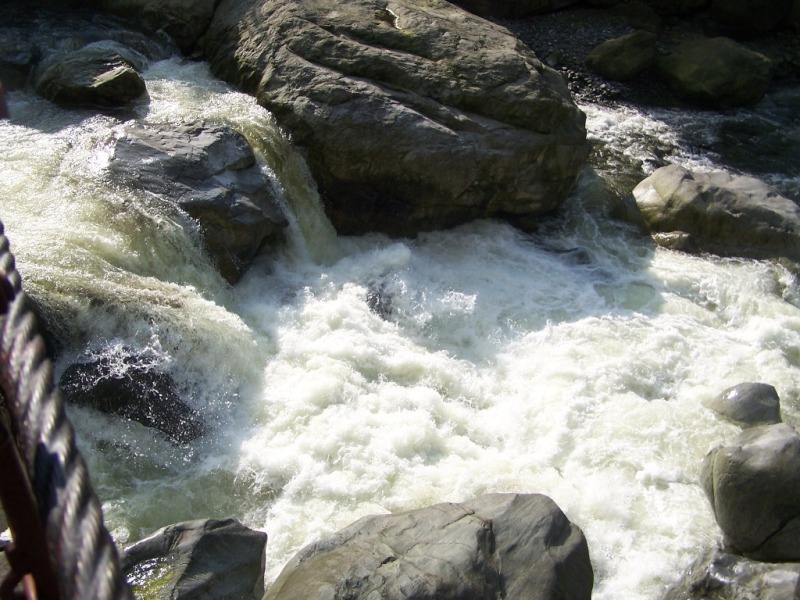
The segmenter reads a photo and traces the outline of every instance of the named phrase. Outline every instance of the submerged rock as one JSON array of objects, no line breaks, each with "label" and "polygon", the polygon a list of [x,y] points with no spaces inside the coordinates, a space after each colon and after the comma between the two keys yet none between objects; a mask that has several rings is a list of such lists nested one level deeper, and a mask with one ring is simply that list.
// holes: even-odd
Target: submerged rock
[{"label": "submerged rock", "polygon": [[747,427],[777,423],[781,422],[780,407],[780,399],[774,386],[762,383],[741,383],[726,390],[718,396],[707,402],[706,406],[728,419],[736,423]]},{"label": "submerged rock", "polygon": [[700,104],[716,107],[733,107],[754,104],[762,98],[772,78],[772,61],[760,53],[750,50],[728,38],[719,37],[707,39],[691,40],[681,44],[671,53],[658,60],[659,69],[670,85],[681,95]]},{"label": "submerged rock", "polygon": [[657,170],[634,188],[633,194],[641,214],[656,242],[664,246],[689,252],[708,252],[726,256],[738,256],[757,259],[784,258],[800,262],[800,207],[758,179],[731,175],[725,172],[693,173],[677,165],[670,165]]},{"label": "submerged rock", "polygon": [[59,385],[67,403],[90,407],[105,413],[113,414],[136,421],[146,426],[159,430],[175,443],[187,443],[205,433],[206,428],[198,412],[181,400],[175,390],[175,384],[171,377],[148,364],[144,357],[128,354],[121,356],[103,356],[89,361],[72,364],[62,374]]},{"label": "submerged rock", "polygon": [[332,1],[223,0],[202,43],[216,75],[257,95],[258,102],[270,110],[305,154],[321,192],[329,218],[340,233],[351,234],[378,231],[394,235],[413,235],[419,231],[449,227],[480,217],[503,216],[520,225],[531,224],[538,216],[557,209],[572,186],[588,154],[583,114],[574,104],[561,76],[545,66],[520,42],[506,30],[440,0],[426,2],[363,0],[345,3]]},{"label": "submerged rock", "polygon": [[187,600],[201,598],[235,600],[252,600],[263,595],[267,534],[249,529],[234,519],[214,520],[209,519],[179,523],[160,529],[147,538],[126,548],[121,557],[121,566],[138,597],[154,600]]},{"label": "submerged rock", "polygon": [[146,94],[146,85],[137,68],[138,59],[136,51],[111,43],[97,43],[88,45],[80,49],[55,56],[42,65],[35,76],[34,86],[38,94],[51,101],[62,106],[75,107],[122,108]]},{"label": "submerged rock", "polygon": [[135,125],[127,127],[124,138],[118,139],[108,172],[128,184],[162,196],[176,203],[199,223],[206,249],[223,277],[231,283],[238,281],[258,251],[266,244],[281,241],[287,222],[280,209],[270,183],[255,161],[253,151],[244,137],[228,127],[191,123],[168,130]]},{"label": "submerged rock", "polygon": [[595,47],[587,57],[586,62],[587,66],[607,78],[617,80],[625,80],[635,76],[649,66],[654,61],[656,50],[656,34],[644,31],[638,31],[628,35],[606,41]]},{"label": "submerged rock", "polygon": [[490,494],[462,504],[442,504],[399,514],[365,517],[329,538],[306,547],[289,562],[263,600],[354,600],[378,598],[385,600],[447,600],[466,599],[547,600],[555,598],[590,599],[593,582],[593,573],[586,542],[582,533],[548,497],[534,494]]},{"label": "submerged rock", "polygon": [[800,592],[800,563],[771,563],[752,560],[715,549],[706,552],[690,565],[680,580],[670,587],[663,600],[795,600]]},{"label": "submerged rock", "polygon": [[796,429],[785,423],[745,429],[730,445],[714,449],[705,458],[701,477],[702,483],[726,542],[735,552],[756,560],[777,562],[800,561],[800,435]]}]

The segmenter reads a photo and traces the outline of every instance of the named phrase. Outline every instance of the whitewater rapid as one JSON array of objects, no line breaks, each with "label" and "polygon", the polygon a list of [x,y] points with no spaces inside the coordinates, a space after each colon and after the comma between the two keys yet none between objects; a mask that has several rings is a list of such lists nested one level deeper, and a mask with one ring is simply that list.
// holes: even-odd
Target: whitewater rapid
[{"label": "whitewater rapid", "polygon": [[[560,217],[547,222],[538,234],[524,234],[500,222],[484,221],[399,241],[376,235],[339,239],[327,222],[305,165],[265,110],[211,77],[206,65],[172,59],[154,64],[146,74],[150,102],[137,107],[138,117],[156,125],[195,119],[231,125],[249,138],[283,197],[291,226],[287,247],[261,258],[233,289],[215,273],[187,216],[153,196],[118,188],[105,177],[111,143],[123,131],[120,119],[59,109],[25,92],[10,93],[11,122],[0,122],[0,212],[26,286],[54,331],[65,341],[56,365],[57,374],[78,358],[96,355],[121,358],[134,349],[175,379],[182,398],[205,415],[213,433],[182,448],[141,426],[79,408],[69,408],[112,534],[123,546],[162,526],[185,519],[232,516],[268,533],[268,581],[299,548],[368,514],[398,511],[500,491],[537,492],[550,495],[587,536],[596,577],[594,598],[657,599],[699,553],[721,537],[697,479],[704,454],[740,431],[705,408],[702,402],[741,381],[764,381],[778,388],[785,422],[800,423],[800,309],[797,278],[788,268],[770,262],[691,256],[658,248],[632,228],[594,212],[596,189],[588,176],[581,179]],[[665,157],[695,167],[713,168],[714,160],[683,146],[670,120],[633,110],[587,106],[589,134],[647,170]]]}]

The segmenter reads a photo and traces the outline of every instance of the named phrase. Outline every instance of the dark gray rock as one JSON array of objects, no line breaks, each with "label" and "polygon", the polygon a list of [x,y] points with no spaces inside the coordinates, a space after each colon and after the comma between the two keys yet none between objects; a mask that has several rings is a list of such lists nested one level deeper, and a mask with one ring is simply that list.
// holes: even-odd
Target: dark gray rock
[{"label": "dark gray rock", "polygon": [[322,194],[328,216],[340,234],[380,231],[393,235],[413,235],[419,231],[449,227],[480,217],[505,217],[520,225],[531,224],[541,215],[557,209],[572,186],[588,153],[583,114],[576,108],[561,76],[544,65],[508,31],[444,1],[380,0],[335,1],[223,0],[202,43],[216,75],[257,95],[258,102],[270,110],[304,152]]},{"label": "dark gray rock", "polygon": [[693,173],[677,165],[670,165],[657,170],[634,188],[633,194],[641,214],[656,242],[666,247],[691,252],[707,252],[725,256],[739,256],[758,259],[785,258],[795,261],[800,260],[800,208],[792,201],[781,196],[760,180],[748,177],[734,176],[723,172]]},{"label": "dark gray rock", "polygon": [[30,40],[23,29],[19,28],[0,29],[0,82],[5,90],[11,91],[23,88],[29,75],[39,58],[39,50]]},{"label": "dark gray rock", "polygon": [[128,184],[162,196],[173,201],[199,223],[206,249],[222,275],[231,283],[238,281],[258,251],[267,244],[281,242],[287,222],[280,209],[269,180],[256,164],[252,149],[244,137],[228,127],[192,123],[169,130],[157,129],[135,125],[127,127],[124,137],[118,140],[109,167],[110,174]]},{"label": "dark gray rock", "polygon": [[171,36],[184,54],[190,54],[195,48],[198,41],[207,28],[213,15],[217,0],[102,0],[102,7],[106,12],[132,19],[144,25],[154,31],[163,31]]},{"label": "dark gray rock", "polygon": [[586,58],[586,65],[604,77],[610,79],[622,81],[632,78],[648,67],[653,62],[656,52],[656,35],[646,31],[638,31],[631,34],[605,41],[594,48]]},{"label": "dark gray rock", "polygon": [[780,399],[774,386],[762,383],[741,383],[726,390],[718,396],[707,402],[706,406],[728,419],[745,427],[781,423],[780,404]]},{"label": "dark gray rock", "polygon": [[454,0],[454,3],[478,15],[485,17],[517,18],[554,11],[575,3],[577,0]]},{"label": "dark gray rock", "polygon": [[704,489],[710,501],[717,521],[723,531],[725,542],[737,553],[753,559],[768,562],[800,561],[800,436],[796,429],[785,423],[745,429],[730,445],[714,449],[705,457],[701,478]]},{"label": "dark gray rock", "polygon": [[36,70],[34,86],[38,94],[59,105],[70,107],[120,108],[125,107],[135,100],[145,95],[146,85],[135,64],[137,59],[131,59],[135,51],[121,52],[119,45],[99,44],[91,44],[77,50],[57,55],[47,60]]},{"label": "dark gray rock", "polygon": [[800,563],[769,563],[752,560],[713,548],[702,555],[690,565],[681,579],[669,588],[662,600],[795,600],[800,597]]},{"label": "dark gray rock", "polygon": [[677,93],[694,102],[713,107],[734,107],[754,104],[762,98],[772,78],[772,61],[764,55],[748,49],[729,38],[717,37],[691,40],[682,43],[671,53],[660,58],[657,62],[661,74]]},{"label": "dark gray rock", "polygon": [[174,382],[170,376],[154,367],[143,356],[132,352],[111,356],[99,356],[70,365],[61,376],[59,385],[67,403],[90,407],[105,413],[118,415],[136,421],[160,431],[175,443],[187,443],[203,434],[206,428],[198,412],[182,401],[176,392]]},{"label": "dark gray rock", "polygon": [[766,33],[782,25],[792,9],[793,0],[712,0],[710,14],[724,26],[730,34],[740,38],[752,38]]},{"label": "dark gray rock", "polygon": [[580,530],[572,524],[549,498],[541,495],[491,494],[463,504],[440,504],[409,512],[363,518],[326,540],[308,546],[292,559],[265,595],[265,600],[353,600],[377,598],[384,600],[473,600],[503,598],[507,600],[588,599],[592,595],[593,575],[586,542]]},{"label": "dark gray rock", "polygon": [[138,597],[154,600],[182,600],[199,599],[252,600],[263,595],[267,534],[249,529],[233,519],[215,520],[210,519],[179,523],[160,529],[147,538],[127,547],[121,555],[121,566]]}]

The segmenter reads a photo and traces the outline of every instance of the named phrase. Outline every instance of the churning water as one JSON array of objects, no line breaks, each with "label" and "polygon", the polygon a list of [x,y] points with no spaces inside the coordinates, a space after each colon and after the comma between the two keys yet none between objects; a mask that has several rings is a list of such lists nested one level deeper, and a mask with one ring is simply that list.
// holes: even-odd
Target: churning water
[{"label": "churning water", "polygon": [[[704,400],[741,381],[767,381],[778,388],[786,422],[800,423],[800,305],[795,275],[771,262],[697,257],[660,249],[628,227],[587,208],[596,205],[591,177],[582,178],[561,217],[526,235],[502,223],[485,221],[404,241],[382,237],[337,238],[327,222],[304,166],[263,108],[211,78],[205,65],[170,60],[154,64],[146,74],[151,101],[137,108],[139,119],[160,124],[196,119],[229,124],[249,137],[283,196],[292,228],[286,248],[262,257],[233,289],[214,272],[187,217],[157,197],[114,187],[105,176],[110,146],[123,127],[119,119],[60,109],[21,91],[10,96],[11,122],[0,122],[0,210],[27,289],[64,345],[56,366],[59,372],[76,359],[92,355],[121,358],[134,350],[174,378],[184,399],[203,413],[213,432],[186,447],[176,446],[144,427],[85,409],[69,409],[113,534],[122,545],[172,521],[230,515],[269,533],[267,579],[272,579],[298,548],[367,514],[402,510],[499,491],[538,492],[551,496],[586,534],[596,575],[595,598],[656,599],[694,557],[721,537],[697,479],[704,454],[739,431],[702,406]],[[714,164],[683,143],[670,120],[635,110],[586,106],[591,136],[605,140],[607,157],[647,166],[664,158],[696,166]]]}]

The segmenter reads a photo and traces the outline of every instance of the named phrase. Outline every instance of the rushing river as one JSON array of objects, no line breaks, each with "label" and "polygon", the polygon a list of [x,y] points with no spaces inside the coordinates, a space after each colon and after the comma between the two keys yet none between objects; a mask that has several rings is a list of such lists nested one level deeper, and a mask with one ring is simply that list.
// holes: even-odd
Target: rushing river
[{"label": "rushing river", "polygon": [[[26,92],[10,94],[11,121],[0,122],[0,212],[27,288],[65,344],[59,353],[57,373],[79,358],[100,355],[120,359],[133,350],[175,378],[183,399],[203,413],[213,432],[187,446],[175,446],[143,426],[75,407],[69,409],[114,537],[123,545],[169,523],[194,518],[233,516],[269,534],[267,579],[271,581],[298,548],[367,514],[397,511],[499,491],[540,492],[551,496],[586,534],[595,571],[597,599],[656,599],[694,557],[721,537],[697,479],[704,454],[740,431],[705,408],[702,401],[741,381],[764,381],[778,388],[785,421],[800,424],[800,296],[794,274],[771,262],[700,257],[659,249],[632,229],[587,208],[597,205],[591,177],[582,178],[560,217],[530,236],[499,222],[484,221],[399,241],[384,237],[336,238],[302,163],[266,113],[249,98],[212,79],[205,65],[171,59],[154,64],[146,74],[150,102],[137,107],[138,119],[160,124],[196,119],[233,125],[257,147],[265,168],[282,192],[291,231],[283,250],[262,257],[233,289],[216,273],[181,214],[155,197],[114,187],[105,174],[110,144],[121,132],[123,120],[76,111],[64,111]],[[676,125],[678,114],[585,106],[591,137],[607,142],[607,155],[649,169],[664,158],[699,168],[714,167],[715,154],[701,154]],[[763,171],[791,192],[798,182],[765,166]]]}]

